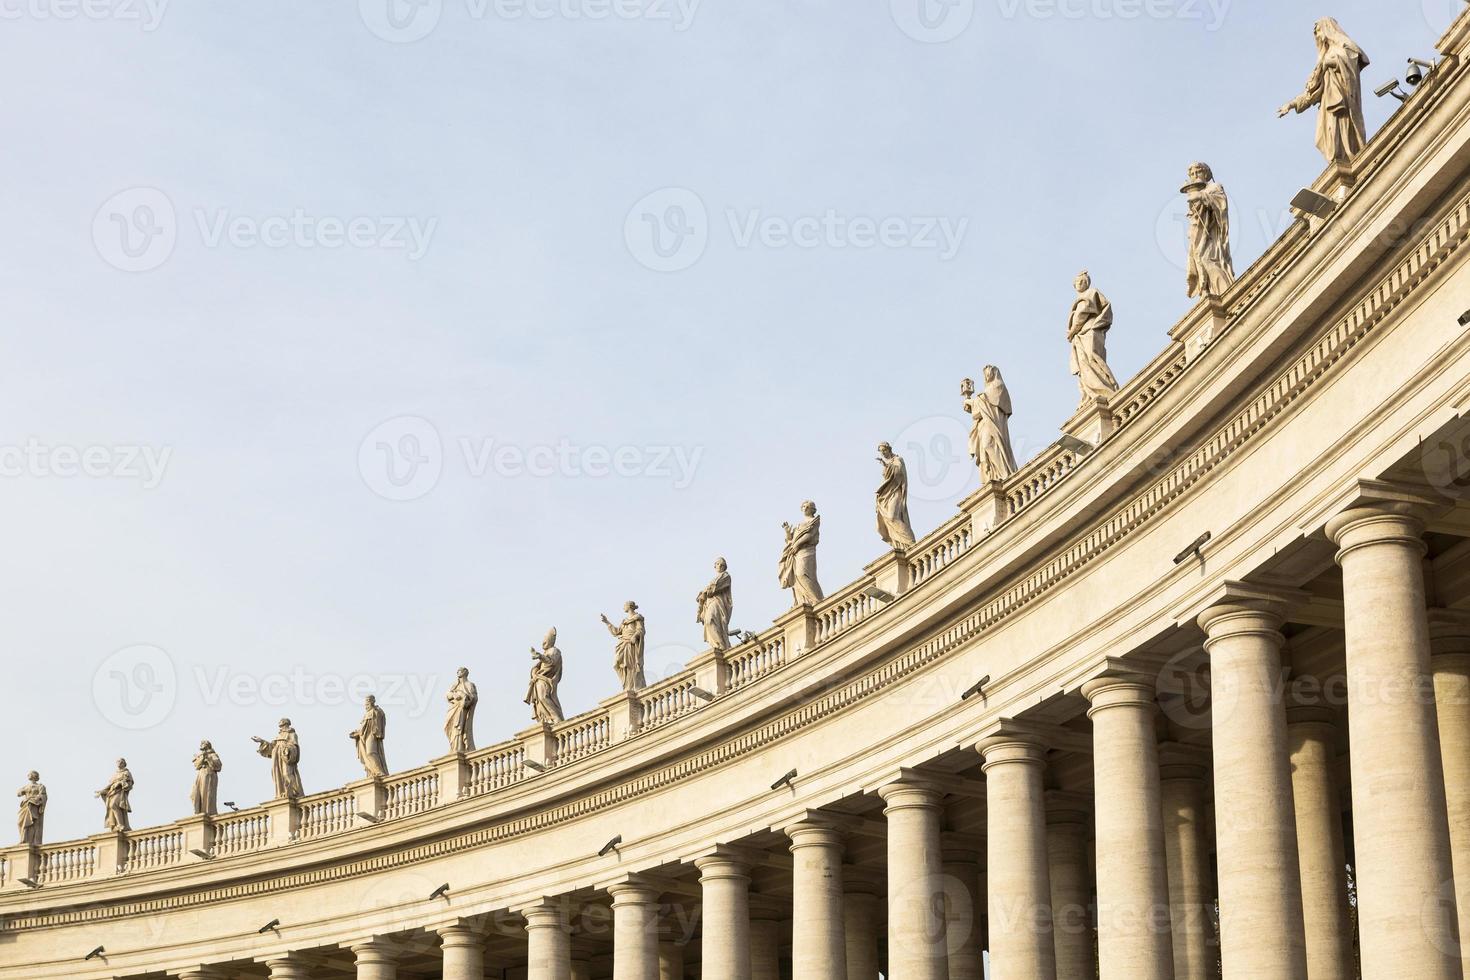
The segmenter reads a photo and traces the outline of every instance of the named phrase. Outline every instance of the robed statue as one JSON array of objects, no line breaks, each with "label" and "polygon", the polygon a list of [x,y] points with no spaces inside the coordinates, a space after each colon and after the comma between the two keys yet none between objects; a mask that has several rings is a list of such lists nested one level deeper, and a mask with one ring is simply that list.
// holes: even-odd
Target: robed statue
[{"label": "robed statue", "polygon": [[646,686],[644,670],[645,628],[644,617],[637,612],[638,605],[630,600],[624,604],[625,617],[620,624],[612,624],[604,614],[600,618],[616,641],[614,667],[624,692],[635,692]]},{"label": "robed statue", "polygon": [[297,800],[304,795],[298,766],[300,755],[298,738],[289,718],[281,718],[276,737],[270,740],[252,736],[258,754],[270,760],[275,799]]},{"label": "robed statue", "polygon": [[1110,301],[1092,285],[1090,274],[1084,270],[1076,279],[1074,285],[1077,295],[1070,313],[1067,335],[1071,350],[1070,372],[1077,377],[1084,403],[1100,398],[1105,398],[1117,390],[1118,383],[1106,360],[1106,335],[1113,322],[1113,313]]},{"label": "robed statue", "polygon": [[785,541],[778,569],[780,586],[793,590],[794,605],[815,605],[823,600],[824,596],[818,581],[816,551],[820,537],[820,517],[812,500],[801,504],[803,519],[795,525],[783,522]]},{"label": "robed statue", "polygon": [[467,667],[462,667],[457,670],[456,680],[446,695],[448,706],[444,728],[451,754],[475,751],[474,733],[474,716],[478,698],[476,685],[469,680],[469,671]]},{"label": "robed statue", "polygon": [[20,837],[19,844],[26,846],[40,846],[43,841],[44,816],[48,798],[46,788],[39,780],[39,772],[31,771],[27,775],[28,782],[18,790],[17,795],[20,799],[18,818],[18,826]]},{"label": "robed statue", "polygon": [[907,508],[908,484],[905,461],[893,452],[890,443],[883,442],[878,445],[878,461],[882,467],[882,480],[876,491],[876,512],[878,533],[881,539],[895,549],[905,549],[916,543]]},{"label": "robed statue", "polygon": [[564,713],[559,701],[558,688],[563,675],[563,655],[556,645],[557,631],[553,627],[545,636],[541,650],[531,649],[533,664],[528,691],[524,702],[532,706],[534,720],[546,726],[564,721]]},{"label": "robed statue", "polygon": [[732,612],[732,584],[725,559],[719,557],[714,564],[715,578],[696,596],[697,612],[696,621],[704,626],[704,641],[714,650],[723,651],[730,648],[729,628]]},{"label": "robed statue", "polygon": [[1225,189],[1215,181],[1211,168],[1205,163],[1194,163],[1189,170],[1189,181],[1181,190],[1187,197],[1189,229],[1188,238],[1189,249],[1187,271],[1188,294],[1191,298],[1203,296],[1220,296],[1235,282],[1235,275],[1230,244],[1229,203]]},{"label": "robed statue", "polygon": [[120,758],[117,762],[117,769],[107,784],[93,795],[103,801],[105,809],[104,825],[107,829],[114,832],[125,832],[131,830],[129,816],[131,809],[129,801],[129,795],[134,785],[134,780],[125,760]]},{"label": "robed statue", "polygon": [[198,753],[193,757],[193,767],[196,773],[190,796],[193,814],[213,815],[218,812],[217,796],[218,790],[218,775],[222,768],[222,761],[208,739],[200,742]]},{"label": "robed statue", "polygon": [[1302,94],[1279,109],[1278,118],[1291,112],[1304,113],[1314,106],[1320,106],[1316,132],[1316,145],[1329,164],[1346,164],[1365,147],[1366,141],[1361,73],[1371,63],[1362,48],[1352,41],[1334,18],[1325,17],[1317,21],[1314,32],[1319,57]]},{"label": "robed statue", "polygon": [[383,779],[389,772],[385,757],[386,715],[373,695],[367,695],[364,704],[364,715],[357,729],[348,734],[355,742],[357,758],[364,769],[366,776],[372,779]]},{"label": "robed statue", "polygon": [[973,418],[969,441],[969,452],[979,468],[981,482],[988,483],[1003,480],[1016,472],[1017,465],[1010,439],[1009,419],[1012,414],[1012,401],[999,369],[988,364],[984,369],[985,389],[978,392],[972,379],[964,379],[961,392],[964,410]]}]

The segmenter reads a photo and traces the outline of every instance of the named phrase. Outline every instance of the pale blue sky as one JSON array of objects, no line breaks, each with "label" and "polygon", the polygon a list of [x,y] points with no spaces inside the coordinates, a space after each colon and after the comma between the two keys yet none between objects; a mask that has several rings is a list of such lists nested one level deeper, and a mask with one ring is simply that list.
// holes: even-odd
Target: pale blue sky
[{"label": "pale blue sky", "polygon": [[[833,592],[882,551],[873,526],[874,444],[886,438],[909,458],[920,534],[947,518],[976,479],[962,455],[958,381],[996,362],[1010,383],[1019,456],[1049,444],[1078,399],[1062,335],[1073,275],[1086,265],[1117,308],[1110,355],[1121,378],[1152,359],[1185,309],[1178,189],[1192,160],[1206,159],[1234,198],[1236,263],[1242,270],[1286,225],[1285,202],[1322,170],[1310,117],[1274,118],[1313,65],[1312,21],[1332,13],[1372,57],[1371,86],[1430,52],[1460,0],[973,0],[921,30],[910,1],[618,0],[627,17],[591,18],[607,0],[557,0],[534,19],[508,0],[434,0],[389,22],[383,0],[222,4],[95,0],[89,17],[69,0],[0,0],[6,235],[0,254],[6,313],[0,350],[0,466],[0,581],[0,639],[9,669],[0,782],[38,767],[50,789],[49,840],[101,830],[95,791],[124,753],[136,774],[135,826],[185,815],[193,749],[206,736],[224,756],[221,797],[248,806],[269,796],[268,768],[248,742],[288,713],[300,731],[308,792],[360,776],[347,735],[361,713],[347,683],[378,690],[390,715],[388,762],[399,771],[443,753],[442,694],[461,663],[481,686],[478,740],[486,746],[527,727],[527,649],[555,624],[568,662],[562,702],[574,713],[615,692],[611,641],[597,621],[634,597],[648,617],[650,676],[676,670],[701,646],[693,598],[723,554],[735,579],[735,625],[759,630],[790,604],[774,578],[783,522],[810,496],[823,512],[822,581]],[[666,261],[653,252],[643,214],[678,222],[695,232]],[[797,247],[779,236],[829,212],[844,224]],[[864,223],[885,220],[889,242],[863,247]],[[590,476],[603,452],[634,475]],[[86,451],[95,476],[74,475],[66,450]],[[1371,130],[1398,104],[1369,97]],[[555,472],[533,476],[502,445]],[[402,453],[429,460],[411,480]]]}]

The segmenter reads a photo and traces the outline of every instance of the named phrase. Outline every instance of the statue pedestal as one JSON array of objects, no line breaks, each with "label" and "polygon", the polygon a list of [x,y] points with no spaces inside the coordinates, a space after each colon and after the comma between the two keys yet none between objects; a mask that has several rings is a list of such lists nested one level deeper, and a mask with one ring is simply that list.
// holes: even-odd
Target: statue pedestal
[{"label": "statue pedestal", "polygon": [[364,826],[374,824],[382,819],[387,806],[387,787],[381,779],[368,778],[348,785],[347,789],[352,793],[355,809],[354,826]]},{"label": "statue pedestal", "polygon": [[209,860],[212,856],[215,835],[212,817],[202,814],[196,814],[179,820],[178,824],[184,831],[184,850],[189,856],[186,860],[192,859],[198,861]]},{"label": "statue pedestal", "polygon": [[1204,353],[1223,335],[1229,324],[1228,312],[1219,296],[1208,296],[1201,300],[1183,321],[1170,331],[1170,339],[1183,344],[1187,363],[1191,363]]},{"label": "statue pedestal", "polygon": [[1098,446],[1116,431],[1116,426],[1108,397],[1096,397],[1089,399],[1084,399],[1074,416],[1063,425],[1061,431],[1094,447]]},{"label": "statue pedestal", "polygon": [[960,503],[960,509],[971,516],[972,532],[971,541],[975,542],[989,533],[1010,516],[1010,506],[1001,481],[991,481],[983,484],[979,490]]},{"label": "statue pedestal", "polygon": [[607,709],[609,714],[610,728],[610,742],[615,743],[620,742],[636,734],[641,721],[641,701],[636,692],[623,691],[599,703],[599,707]]},{"label": "statue pedestal", "polygon": [[110,831],[88,838],[96,849],[96,864],[95,877],[104,878],[117,876],[122,873],[127,862],[129,846],[127,837],[124,833]]},{"label": "statue pedestal", "polygon": [[784,658],[788,662],[798,657],[816,644],[818,623],[811,606],[803,604],[795,607],[776,619],[775,624],[783,630]]},{"label": "statue pedestal", "polygon": [[686,664],[688,668],[694,670],[696,675],[696,687],[717,698],[728,690],[728,666],[726,658],[726,651],[721,651],[710,648]]},{"label": "statue pedestal", "polygon": [[295,842],[300,831],[300,808],[297,802],[286,798],[280,798],[267,802],[264,806],[269,822],[270,846],[281,846]]},{"label": "statue pedestal", "polygon": [[902,595],[910,588],[910,568],[906,551],[895,549],[865,567],[864,571],[873,578],[875,587],[895,597]]},{"label": "statue pedestal", "polygon": [[455,752],[433,760],[439,779],[439,799],[441,803],[453,802],[468,795],[471,774],[465,753]]},{"label": "statue pedestal", "polygon": [[556,750],[556,739],[551,726],[539,722],[532,727],[516,735],[523,748],[526,763],[532,772],[541,772],[555,764]]},{"label": "statue pedestal", "polygon": [[[0,852],[0,857],[4,860],[5,874],[3,886],[4,891],[28,890],[39,883],[41,860],[41,852],[39,846],[25,845],[17,845]],[[28,886],[27,881],[33,883]]]}]

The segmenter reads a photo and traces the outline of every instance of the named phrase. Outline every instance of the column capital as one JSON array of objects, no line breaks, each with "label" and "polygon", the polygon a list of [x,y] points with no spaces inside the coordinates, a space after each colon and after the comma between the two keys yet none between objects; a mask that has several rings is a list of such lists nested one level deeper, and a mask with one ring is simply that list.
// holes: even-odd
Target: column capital
[{"label": "column capital", "polygon": [[1428,611],[1428,623],[1432,663],[1436,666],[1443,664],[1450,667],[1470,668],[1470,614],[1456,610],[1436,608]]},{"label": "column capital", "polygon": [[614,907],[634,905],[656,905],[662,892],[660,888],[648,880],[635,875],[628,875],[600,887],[612,897]]},{"label": "column capital", "polygon": [[1046,790],[1043,795],[1043,803],[1047,825],[1086,825],[1091,817],[1088,797],[1083,794],[1057,790]]},{"label": "column capital", "polygon": [[1156,697],[1157,689],[1156,678],[1145,673],[1111,673],[1085,682],[1080,689],[1082,694],[1090,703],[1087,714],[1090,718],[1097,712],[1111,708],[1126,707],[1145,710],[1152,713],[1157,710]]},{"label": "column capital", "polygon": [[[221,966],[201,965],[183,968],[177,971],[170,971],[170,976],[175,976],[180,980],[226,980],[226,971]],[[272,979],[277,975],[272,972]]]},{"label": "column capital", "polygon": [[1160,743],[1158,749],[1161,782],[1172,780],[1188,780],[1203,781],[1208,779],[1211,761],[1211,750],[1178,742],[1169,741]]},{"label": "column capital", "polygon": [[264,963],[268,970],[270,980],[308,980],[310,968],[321,961],[318,957],[307,958],[298,953],[290,952],[264,958]]},{"label": "column capital", "polygon": [[998,734],[984,739],[976,745],[976,749],[983,757],[982,771],[987,772],[992,768],[997,766],[1017,763],[1040,766],[1045,765],[1048,748],[1040,740],[1030,736]]},{"label": "column capital", "polygon": [[1308,731],[1319,730],[1326,734],[1335,734],[1337,728],[1335,712],[1327,706],[1316,704],[1288,704],[1285,711],[1288,731]]},{"label": "column capital", "polygon": [[793,852],[800,847],[814,846],[831,846],[842,845],[845,841],[845,834],[836,823],[823,817],[819,812],[813,811],[801,819],[785,826],[782,830],[791,841],[790,848]]},{"label": "column capital", "polygon": [[537,902],[518,907],[513,910],[525,918],[527,931],[546,929],[559,930],[570,934],[567,902],[561,898],[545,898]]},{"label": "column capital", "polygon": [[1213,643],[1221,639],[1240,636],[1257,636],[1273,642],[1278,648],[1284,645],[1285,638],[1281,630],[1285,623],[1285,609],[1278,603],[1267,601],[1247,601],[1226,602],[1211,606],[1199,614],[1196,621],[1206,634],[1204,646],[1207,652]]},{"label": "column capital", "polygon": [[742,853],[718,849],[714,853],[706,854],[695,858],[693,862],[700,873],[699,878],[700,883],[716,880],[734,880],[749,881],[752,862],[748,856]]},{"label": "column capital", "polygon": [[433,927],[433,931],[439,936],[442,948],[469,947],[483,947],[489,936],[479,923],[461,919],[456,921],[440,924]]},{"label": "column capital", "polygon": [[885,814],[898,810],[912,808],[931,809],[940,810],[945,793],[940,787],[919,777],[906,776],[878,788],[878,794],[885,802]]},{"label": "column capital", "polygon": [[354,955],[358,965],[395,965],[399,956],[396,944],[382,938],[375,937],[370,939],[352,943],[348,947]]},{"label": "column capital", "polygon": [[1382,544],[1398,544],[1416,549],[1422,554],[1428,550],[1423,538],[1426,525],[1424,505],[1402,501],[1384,501],[1345,510],[1329,520],[1326,526],[1326,534],[1338,547],[1336,559],[1340,565],[1344,556],[1359,548]]}]

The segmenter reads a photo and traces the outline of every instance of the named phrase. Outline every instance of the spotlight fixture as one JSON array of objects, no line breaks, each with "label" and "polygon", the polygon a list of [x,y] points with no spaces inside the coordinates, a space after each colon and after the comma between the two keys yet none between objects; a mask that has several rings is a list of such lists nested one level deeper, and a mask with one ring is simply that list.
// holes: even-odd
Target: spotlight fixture
[{"label": "spotlight fixture", "polygon": [[191,853],[203,860],[209,860],[214,856],[209,852],[205,850],[197,848],[190,848]]},{"label": "spotlight fixture", "polygon": [[523,759],[522,761],[525,766],[537,772],[545,772],[547,767],[540,763],[530,759]]},{"label": "spotlight fixture", "polygon": [[230,801],[223,801],[223,805],[229,808],[233,812],[239,812],[239,808],[234,802]]},{"label": "spotlight fixture", "polygon": [[1210,541],[1212,536],[1211,532],[1207,531],[1174,557],[1173,562],[1176,566],[1185,562],[1189,557],[1193,556],[1203,562],[1204,558],[1202,552],[1204,545]]},{"label": "spotlight fixture", "polygon": [[429,896],[429,900],[433,900],[446,895],[450,889],[449,883],[444,883],[437,887]]},{"label": "spotlight fixture", "polygon": [[991,676],[987,674],[979,680],[961,695],[961,700],[964,701],[978,695],[984,698],[984,686],[990,682]]},{"label": "spotlight fixture", "polygon": [[715,695],[699,687],[696,686],[689,689],[690,694],[707,702],[715,700]]},{"label": "spotlight fixture", "polygon": [[262,927],[258,929],[258,934],[266,934],[264,933],[275,931],[280,924],[279,918],[271,920]]},{"label": "spotlight fixture", "polygon": [[31,878],[22,877],[17,879],[21,884],[29,888],[34,889],[41,887],[37,881]]},{"label": "spotlight fixture", "polygon": [[357,816],[361,819],[371,824],[376,824],[380,819],[377,815],[369,813],[365,811],[357,811]]},{"label": "spotlight fixture", "polygon": [[1458,319],[1459,324],[1463,327],[1470,327],[1470,310],[1465,311]]},{"label": "spotlight fixture", "polygon": [[1408,60],[1408,69],[1404,79],[1408,85],[1416,87],[1422,83],[1428,75],[1432,74],[1437,67],[1435,63],[1422,61],[1411,56]]},{"label": "spotlight fixture", "polygon": [[610,840],[598,851],[598,857],[602,857],[616,850],[617,846],[623,842],[621,835],[617,835]]},{"label": "spotlight fixture", "polygon": [[1093,444],[1070,434],[1064,434],[1057,440],[1057,445],[1064,450],[1080,455],[1084,455],[1096,448]]},{"label": "spotlight fixture", "polygon": [[892,603],[896,598],[893,594],[874,585],[870,585],[864,589],[862,594],[866,597],[885,603]]},{"label": "spotlight fixture", "polygon": [[793,783],[798,774],[798,770],[792,769],[771,785],[771,790],[776,790],[786,786],[794,787]]},{"label": "spotlight fixture", "polygon": [[1380,98],[1391,95],[1401,102],[1406,102],[1409,96],[1400,90],[1400,83],[1398,79],[1393,79],[1375,89],[1375,95]]},{"label": "spotlight fixture", "polygon": [[737,629],[733,629],[729,631],[729,636],[736,638],[740,644],[754,641],[756,638],[756,634],[749,631]]},{"label": "spotlight fixture", "polygon": [[1303,188],[1297,194],[1290,203],[1291,208],[1300,212],[1324,219],[1330,217],[1339,207],[1338,203],[1331,198],[1310,189]]},{"label": "spotlight fixture", "polygon": [[104,946],[99,945],[87,954],[84,958],[84,962],[97,958],[103,957],[104,951]]}]

